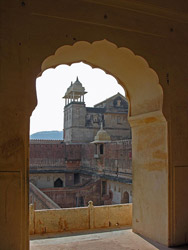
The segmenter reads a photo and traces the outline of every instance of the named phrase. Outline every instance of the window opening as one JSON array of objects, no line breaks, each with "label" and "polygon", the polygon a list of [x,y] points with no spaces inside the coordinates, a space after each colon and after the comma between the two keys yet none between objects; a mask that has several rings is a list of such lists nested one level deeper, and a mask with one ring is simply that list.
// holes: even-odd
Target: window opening
[{"label": "window opening", "polygon": [[79,173],[75,173],[74,176],[74,183],[75,185],[80,183],[80,174]]},{"label": "window opening", "polygon": [[104,145],[102,143],[100,146],[100,154],[103,155],[104,151]]},{"label": "window opening", "polygon": [[107,188],[106,181],[102,181],[102,195],[105,195],[107,190]]},{"label": "window opening", "polygon": [[63,187],[63,182],[59,177],[54,183],[54,187]]}]

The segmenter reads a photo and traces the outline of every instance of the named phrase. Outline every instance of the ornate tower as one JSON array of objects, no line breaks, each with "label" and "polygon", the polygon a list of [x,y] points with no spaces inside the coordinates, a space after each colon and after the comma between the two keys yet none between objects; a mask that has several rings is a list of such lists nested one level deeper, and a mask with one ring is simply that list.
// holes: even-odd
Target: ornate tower
[{"label": "ornate tower", "polygon": [[65,101],[64,114],[64,141],[70,143],[74,143],[83,141],[84,137],[85,121],[86,109],[84,99],[84,95],[88,92],[85,92],[85,90],[78,78],[76,80],[73,84],[72,81],[70,86],[67,90],[64,97]]}]

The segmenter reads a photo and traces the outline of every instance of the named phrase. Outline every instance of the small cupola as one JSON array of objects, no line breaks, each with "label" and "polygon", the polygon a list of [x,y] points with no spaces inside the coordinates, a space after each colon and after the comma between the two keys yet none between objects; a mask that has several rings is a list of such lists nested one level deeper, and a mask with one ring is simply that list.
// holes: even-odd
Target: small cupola
[{"label": "small cupola", "polygon": [[63,97],[65,100],[65,105],[67,105],[74,102],[79,103],[84,103],[84,95],[88,92],[86,92],[84,87],[83,87],[81,82],[79,81],[78,77],[77,77],[75,82],[73,84],[71,81],[71,84],[68,88],[66,92],[64,97]]},{"label": "small cupola", "polygon": [[99,131],[97,133],[95,137],[93,142],[91,143],[103,143],[111,141],[111,137],[110,136],[103,128],[103,124],[101,122],[101,127]]}]

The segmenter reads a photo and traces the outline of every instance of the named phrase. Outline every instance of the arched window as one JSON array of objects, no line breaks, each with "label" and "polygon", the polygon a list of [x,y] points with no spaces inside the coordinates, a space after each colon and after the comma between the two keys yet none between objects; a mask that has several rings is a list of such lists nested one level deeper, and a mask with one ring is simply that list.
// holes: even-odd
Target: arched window
[{"label": "arched window", "polygon": [[109,196],[112,201],[113,198],[113,193],[110,189],[109,191]]},{"label": "arched window", "polygon": [[121,202],[122,203],[129,203],[129,194],[126,190],[123,194],[123,196]]},{"label": "arched window", "polygon": [[63,187],[63,182],[59,177],[54,183],[54,187]]}]

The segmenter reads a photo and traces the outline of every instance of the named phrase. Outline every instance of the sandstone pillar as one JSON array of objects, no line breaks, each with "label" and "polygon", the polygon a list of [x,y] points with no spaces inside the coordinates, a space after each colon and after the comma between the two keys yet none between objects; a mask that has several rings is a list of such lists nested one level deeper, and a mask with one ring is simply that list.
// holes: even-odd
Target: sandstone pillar
[{"label": "sandstone pillar", "polygon": [[1,139],[0,150],[0,195],[1,199],[0,206],[0,248],[4,250],[25,250],[29,248],[29,244],[28,229],[29,227],[28,206],[28,152],[29,118],[22,113],[20,113],[15,109],[10,110],[1,108],[0,112],[0,116],[5,118],[0,120],[0,135]]},{"label": "sandstone pillar", "polygon": [[167,124],[164,117],[161,112],[154,112],[129,118],[132,129],[133,141],[132,139],[133,161],[132,163],[133,167],[133,221],[132,223],[134,232],[138,233],[161,243],[165,245],[169,245],[168,238],[168,166],[167,132]]}]

